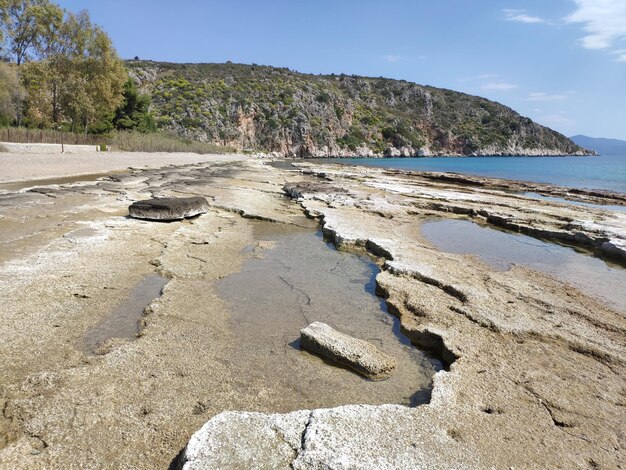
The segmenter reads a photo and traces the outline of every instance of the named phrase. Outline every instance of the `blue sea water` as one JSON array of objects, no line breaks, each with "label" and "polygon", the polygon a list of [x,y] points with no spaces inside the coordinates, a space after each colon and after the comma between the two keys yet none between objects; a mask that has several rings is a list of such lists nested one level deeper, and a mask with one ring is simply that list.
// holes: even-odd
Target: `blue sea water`
[{"label": "blue sea water", "polygon": [[347,159],[326,159],[326,161],[341,163],[373,166],[418,171],[437,171],[538,182],[585,189],[595,189],[608,190],[626,193],[626,156],[600,156],[598,157],[445,157],[423,158],[393,158],[375,159],[369,158]]}]

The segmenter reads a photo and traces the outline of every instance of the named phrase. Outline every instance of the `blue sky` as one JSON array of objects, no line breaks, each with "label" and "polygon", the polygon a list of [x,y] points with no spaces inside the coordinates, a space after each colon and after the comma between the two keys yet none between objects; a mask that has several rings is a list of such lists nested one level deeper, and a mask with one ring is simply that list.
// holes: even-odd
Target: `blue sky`
[{"label": "blue sky", "polygon": [[88,9],[93,20],[109,33],[122,57],[182,62],[237,62],[281,66],[308,73],[341,73],[396,78],[475,94],[506,104],[522,114],[568,135],[580,133],[598,137],[626,138],[626,0],[353,0],[232,0],[226,1],[172,0],[60,0],[59,4],[70,10]]}]

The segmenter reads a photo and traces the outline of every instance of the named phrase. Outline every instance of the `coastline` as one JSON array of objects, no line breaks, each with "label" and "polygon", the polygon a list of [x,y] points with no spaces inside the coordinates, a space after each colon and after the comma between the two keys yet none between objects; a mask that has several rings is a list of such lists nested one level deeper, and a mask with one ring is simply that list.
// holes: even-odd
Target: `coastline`
[{"label": "coastline", "polygon": [[[430,467],[583,467],[591,464],[612,467],[623,461],[621,387],[625,370],[624,315],[579,290],[552,277],[519,266],[497,273],[474,257],[441,252],[421,236],[420,226],[426,218],[463,218],[591,248],[624,258],[626,251],[626,214],[611,214],[600,209],[534,199],[514,193],[529,183],[328,165],[302,160],[292,169],[273,168],[260,159],[201,156],[203,161],[161,168],[127,170],[97,181],[76,182],[1,195],[12,204],[2,206],[4,255],[0,256],[3,312],[0,369],[3,375],[0,462],[18,468],[40,468],[90,464],[94,467],[130,465],[142,469],[168,466],[198,428],[182,457],[187,469],[241,464],[246,455],[276,467],[309,468],[338,464]],[[277,394],[279,377],[269,384],[233,374],[230,344],[246,339],[233,337],[228,310],[213,286],[217,279],[240,271],[254,241],[251,218],[300,226],[304,214],[321,222],[324,237],[339,249],[370,254],[383,266],[376,279],[377,290],[414,345],[435,352],[449,366],[435,375],[431,403],[417,407],[355,404],[312,410],[295,406],[298,399]],[[150,305],[139,339],[109,343],[101,355],[86,358],[80,349],[83,334],[124,297],[125,288],[155,271],[170,280],[161,297]],[[155,224],[125,218],[127,204],[142,197],[200,195],[209,199],[210,213],[185,223]],[[579,200],[625,204],[613,194],[577,194],[566,188],[532,186],[535,190]],[[46,219],[37,219],[39,204],[46,204]]]},{"label": "coastline", "polygon": [[475,157],[411,159],[404,158],[382,159],[341,159],[313,160],[322,163],[331,163],[386,168],[391,170],[444,173],[456,173],[461,175],[528,182],[532,184],[548,184],[576,190],[595,191],[593,190],[626,193],[626,159],[618,156],[600,156],[592,159],[580,159],[576,157]]},{"label": "coastline", "polygon": [[593,151],[565,154],[558,152],[547,152],[544,150],[539,150],[535,151],[514,153],[503,152],[499,153],[484,152],[468,154],[456,153],[434,153],[426,155],[389,155],[372,153],[362,154],[317,155],[304,157],[304,159],[319,159],[330,158],[347,159],[370,158],[382,159],[395,158],[417,159],[426,158],[462,158],[479,157],[483,158],[498,157],[508,157],[512,158],[521,157],[591,157],[600,156],[597,152]]},{"label": "coastline", "polygon": [[[523,193],[532,192],[549,196],[557,196],[574,201],[583,202],[595,202],[602,205],[626,205],[626,193],[612,190],[575,188],[542,182],[485,176],[449,171],[436,171],[410,170],[380,167],[390,174],[414,176],[432,180],[466,185],[476,187],[487,186],[507,191]],[[341,165],[353,168],[360,168],[353,163],[333,162],[331,164]],[[288,161],[298,163],[297,159]]]},{"label": "coastline", "polygon": [[482,158],[499,157],[513,158],[524,157],[595,157],[600,156],[597,152],[590,150],[565,154],[558,151],[550,151],[542,149],[514,152],[494,152],[490,151],[476,152],[469,154],[460,153],[440,152],[413,153],[411,152],[393,152],[388,154],[375,152],[368,148],[364,147],[353,151],[346,151],[342,153],[322,151],[322,152],[297,157],[289,153],[285,154],[278,152],[268,152],[260,151],[256,153],[268,158],[289,159],[299,158],[305,160],[332,159],[344,159],[348,160],[353,159],[369,158],[376,159],[390,159],[394,158],[409,159],[454,158],[467,158],[478,157]]}]

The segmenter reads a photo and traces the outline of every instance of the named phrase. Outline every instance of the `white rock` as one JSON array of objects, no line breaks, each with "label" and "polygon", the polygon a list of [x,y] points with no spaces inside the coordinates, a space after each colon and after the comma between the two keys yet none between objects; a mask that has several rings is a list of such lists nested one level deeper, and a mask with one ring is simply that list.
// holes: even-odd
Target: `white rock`
[{"label": "white rock", "polygon": [[396,367],[395,359],[366,341],[338,332],[328,325],[320,322],[314,322],[301,331],[301,344],[303,348],[349,367],[361,374],[373,380],[381,380],[387,378],[392,374]]}]

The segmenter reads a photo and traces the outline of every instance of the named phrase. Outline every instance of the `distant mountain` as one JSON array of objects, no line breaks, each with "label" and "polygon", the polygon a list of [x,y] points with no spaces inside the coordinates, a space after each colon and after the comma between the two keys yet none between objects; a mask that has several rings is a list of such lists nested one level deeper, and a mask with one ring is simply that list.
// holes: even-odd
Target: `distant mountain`
[{"label": "distant mountain", "polygon": [[578,145],[584,148],[595,151],[601,155],[615,155],[626,156],[626,141],[616,139],[600,138],[595,138],[583,135],[577,135],[569,138]]},{"label": "distant mountain", "polygon": [[260,150],[294,157],[356,156],[509,155],[543,155],[590,154],[566,137],[529,119],[498,103],[458,92],[389,79],[339,75],[307,75],[281,68],[253,65],[231,64],[177,64],[140,61],[131,61],[126,64],[143,91],[151,96],[153,112],[160,128],[194,140],[217,142],[243,150]]}]

